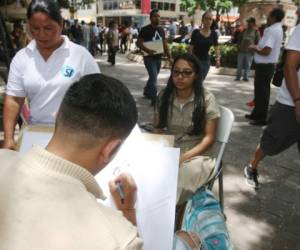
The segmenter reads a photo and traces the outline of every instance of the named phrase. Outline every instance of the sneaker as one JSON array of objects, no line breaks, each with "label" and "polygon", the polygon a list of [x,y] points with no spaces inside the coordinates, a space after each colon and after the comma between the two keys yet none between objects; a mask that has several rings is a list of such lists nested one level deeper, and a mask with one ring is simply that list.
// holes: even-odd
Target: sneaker
[{"label": "sneaker", "polygon": [[248,82],[250,80],[247,78],[243,78],[243,81]]},{"label": "sneaker", "polygon": [[245,166],[244,171],[244,175],[246,179],[245,180],[247,185],[254,188],[258,188],[259,185],[258,180],[258,173],[256,169],[253,169],[249,166]]},{"label": "sneaker", "polygon": [[237,77],[233,80],[236,81],[240,81],[240,79],[241,78]]}]

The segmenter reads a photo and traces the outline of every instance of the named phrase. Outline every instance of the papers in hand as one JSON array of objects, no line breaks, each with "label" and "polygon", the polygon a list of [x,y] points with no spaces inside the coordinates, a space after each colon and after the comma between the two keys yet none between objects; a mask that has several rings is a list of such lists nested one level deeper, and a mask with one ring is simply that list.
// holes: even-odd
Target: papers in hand
[{"label": "papers in hand", "polygon": [[[146,42],[143,43],[145,47],[156,52],[153,54],[163,54],[164,52],[163,45],[163,41],[164,40],[161,39],[157,40]],[[145,56],[150,55],[148,53],[144,51],[144,54]]]},{"label": "papers in hand", "polygon": [[130,173],[134,178],[138,188],[137,195],[136,209],[137,215],[137,223],[139,234],[144,242],[143,250],[168,250],[172,249],[174,229],[177,182],[179,163],[179,149],[164,146],[170,141],[168,137],[164,140],[153,140],[154,137],[150,136],[150,143],[136,127],[124,143],[113,161],[102,170],[96,177],[97,182],[99,183],[103,192],[108,198],[105,202],[106,205],[114,207],[107,183],[122,171]]}]

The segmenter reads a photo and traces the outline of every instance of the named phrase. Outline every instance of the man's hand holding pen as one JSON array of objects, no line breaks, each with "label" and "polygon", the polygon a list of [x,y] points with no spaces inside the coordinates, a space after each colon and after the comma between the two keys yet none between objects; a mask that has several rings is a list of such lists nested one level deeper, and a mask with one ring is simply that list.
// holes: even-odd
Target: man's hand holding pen
[{"label": "man's hand holding pen", "polygon": [[133,178],[130,174],[126,173],[122,173],[114,180],[109,182],[109,188],[114,201],[116,206],[118,210],[121,210],[124,216],[135,225],[136,225],[136,215],[134,206],[135,206],[137,187],[135,182]]},{"label": "man's hand holding pen", "polygon": [[115,179],[116,180],[110,181],[109,185],[110,191],[114,200],[117,209],[121,210],[130,209],[134,209],[134,207],[136,199],[136,195],[137,187],[135,182],[133,178],[130,174],[126,173],[122,173]]}]

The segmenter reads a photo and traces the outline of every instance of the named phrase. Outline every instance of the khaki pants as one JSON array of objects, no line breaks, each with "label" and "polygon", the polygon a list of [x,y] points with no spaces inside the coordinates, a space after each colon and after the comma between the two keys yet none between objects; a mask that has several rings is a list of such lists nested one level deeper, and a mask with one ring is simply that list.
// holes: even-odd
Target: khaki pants
[{"label": "khaki pants", "polygon": [[179,171],[177,191],[177,205],[183,204],[191,195],[195,193],[197,189],[206,184],[215,174],[215,159],[208,156],[196,156],[187,161],[183,162],[180,167]]}]

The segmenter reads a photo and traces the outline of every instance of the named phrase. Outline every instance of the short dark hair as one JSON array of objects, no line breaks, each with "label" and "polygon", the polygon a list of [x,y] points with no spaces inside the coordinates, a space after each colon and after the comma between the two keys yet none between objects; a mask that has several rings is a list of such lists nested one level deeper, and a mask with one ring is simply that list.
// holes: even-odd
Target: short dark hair
[{"label": "short dark hair", "polygon": [[269,15],[274,18],[275,18],[276,22],[281,22],[283,19],[285,15],[285,12],[280,8],[274,8],[270,13]]},{"label": "short dark hair", "polygon": [[53,0],[33,0],[29,5],[27,9],[27,19],[30,19],[34,13],[40,12],[44,12],[45,13],[52,19],[59,24],[61,24],[63,20],[58,4]]},{"label": "short dark hair", "polygon": [[111,136],[122,138],[128,136],[137,121],[137,111],[134,99],[125,85],[120,81],[111,77],[106,76],[102,74],[91,74],[83,77],[78,81],[71,85],[64,97],[59,110],[56,121],[55,130],[62,128],[67,132],[84,136],[93,140],[88,142],[88,144],[93,146],[95,143],[99,143],[99,139]]},{"label": "short dark hair", "polygon": [[248,23],[251,23],[256,24],[256,19],[253,17],[249,17],[247,20]]},{"label": "short dark hair", "polygon": [[152,18],[155,13],[159,13],[159,10],[157,9],[152,9],[150,13],[150,18]]}]

